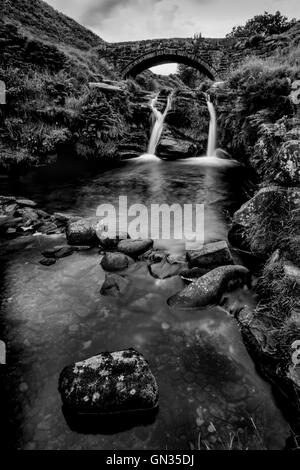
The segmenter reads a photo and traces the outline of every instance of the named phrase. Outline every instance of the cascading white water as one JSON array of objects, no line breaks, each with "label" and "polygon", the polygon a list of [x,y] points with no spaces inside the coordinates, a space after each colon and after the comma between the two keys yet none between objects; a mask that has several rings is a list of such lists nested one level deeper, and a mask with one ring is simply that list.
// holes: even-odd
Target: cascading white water
[{"label": "cascading white water", "polygon": [[209,130],[208,139],[207,152],[206,156],[211,157],[211,156],[215,156],[216,152],[217,129],[217,121],[215,108],[213,104],[210,99],[209,95],[207,95],[207,105],[210,117]]},{"label": "cascading white water", "polygon": [[155,118],[155,122],[151,134],[148,147],[148,154],[155,155],[157,145],[161,136],[163,128],[164,121],[169,110],[170,110],[172,102],[172,93],[168,97],[166,108],[162,114],[155,106],[157,102],[158,96],[153,99],[150,104],[154,116]]}]

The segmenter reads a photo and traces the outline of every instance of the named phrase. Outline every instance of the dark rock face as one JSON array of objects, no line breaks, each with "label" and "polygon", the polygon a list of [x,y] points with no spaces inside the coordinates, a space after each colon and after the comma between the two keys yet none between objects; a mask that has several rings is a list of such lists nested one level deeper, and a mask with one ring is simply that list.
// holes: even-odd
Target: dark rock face
[{"label": "dark rock face", "polygon": [[220,300],[223,293],[233,286],[239,286],[249,282],[250,275],[248,269],[242,266],[236,265],[231,266],[221,266],[209,272],[190,284],[181,291],[168,299],[168,304],[171,306],[188,307],[202,307],[212,303],[216,303]]},{"label": "dark rock face", "polygon": [[134,260],[128,256],[122,253],[106,253],[103,257],[100,264],[101,264],[102,268],[107,271],[117,271],[125,269],[130,265],[134,263]]},{"label": "dark rock face", "polygon": [[97,233],[97,224],[99,223],[100,219],[96,217],[92,217],[88,218],[82,218],[78,220],[68,223],[66,232],[67,240],[69,245],[76,245],[95,246],[99,245],[99,239]]},{"label": "dark rock face", "polygon": [[128,411],[152,409],[158,405],[158,386],[146,360],[143,355],[133,349],[122,350],[124,351],[106,352],[66,367],[60,374],[59,383],[59,390],[64,405],[76,413],[98,413],[102,414]]},{"label": "dark rock face", "polygon": [[117,274],[107,274],[105,278],[105,280],[100,290],[100,294],[106,296],[118,297],[120,294],[124,294],[125,293],[127,288],[128,288],[129,283],[128,279],[125,278]]},{"label": "dark rock face", "polygon": [[157,148],[157,155],[164,159],[169,159],[188,158],[194,156],[196,152],[196,146],[191,142],[178,137],[175,137],[171,135],[165,135],[161,140]]},{"label": "dark rock face", "polygon": [[120,252],[132,257],[136,258],[137,257],[148,251],[153,245],[153,240],[144,240],[140,239],[142,240],[123,240],[119,242],[117,247]]},{"label": "dark rock face", "polygon": [[219,266],[233,264],[233,260],[226,241],[218,241],[220,242],[209,243],[199,250],[187,251],[187,259],[191,267],[198,267],[202,268],[213,269]]}]

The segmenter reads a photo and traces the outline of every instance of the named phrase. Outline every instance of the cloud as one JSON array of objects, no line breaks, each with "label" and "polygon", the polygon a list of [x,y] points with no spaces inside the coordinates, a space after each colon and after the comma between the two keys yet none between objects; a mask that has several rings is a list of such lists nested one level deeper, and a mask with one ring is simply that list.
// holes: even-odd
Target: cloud
[{"label": "cloud", "polygon": [[165,37],[191,37],[196,33],[201,32],[204,37],[224,37],[235,25],[244,24],[250,18],[265,11],[274,12],[279,9],[282,13],[289,17],[300,17],[300,0],[250,0],[197,0],[54,0],[47,0],[47,2],[59,10],[65,13],[92,30],[106,41],[113,42]]}]

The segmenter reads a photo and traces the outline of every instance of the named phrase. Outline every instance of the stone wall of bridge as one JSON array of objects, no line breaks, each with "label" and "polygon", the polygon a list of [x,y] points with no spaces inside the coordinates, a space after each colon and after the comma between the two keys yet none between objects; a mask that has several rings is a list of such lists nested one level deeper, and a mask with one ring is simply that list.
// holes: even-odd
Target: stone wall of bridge
[{"label": "stone wall of bridge", "polygon": [[185,63],[194,67],[200,70],[210,78],[216,80],[225,78],[229,70],[245,57],[242,41],[230,38],[199,38],[195,39],[175,38],[173,39],[159,39],[117,43],[106,43],[98,48],[99,57],[105,58],[107,62],[113,65],[119,73],[122,78],[126,78],[130,76],[134,76],[148,68],[162,63],[173,62]]}]

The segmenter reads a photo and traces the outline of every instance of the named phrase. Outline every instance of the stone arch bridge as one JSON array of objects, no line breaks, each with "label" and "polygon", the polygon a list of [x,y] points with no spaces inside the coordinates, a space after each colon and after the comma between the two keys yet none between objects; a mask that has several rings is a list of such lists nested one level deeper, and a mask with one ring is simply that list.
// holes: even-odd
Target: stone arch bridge
[{"label": "stone arch bridge", "polygon": [[97,49],[100,58],[105,58],[105,60],[116,68],[122,78],[134,77],[146,69],[161,64],[173,62],[183,63],[196,68],[210,78],[216,80],[225,78],[230,69],[245,57],[243,41],[231,38],[198,38],[194,39],[176,38],[174,39],[159,39],[117,43],[105,43]]}]

